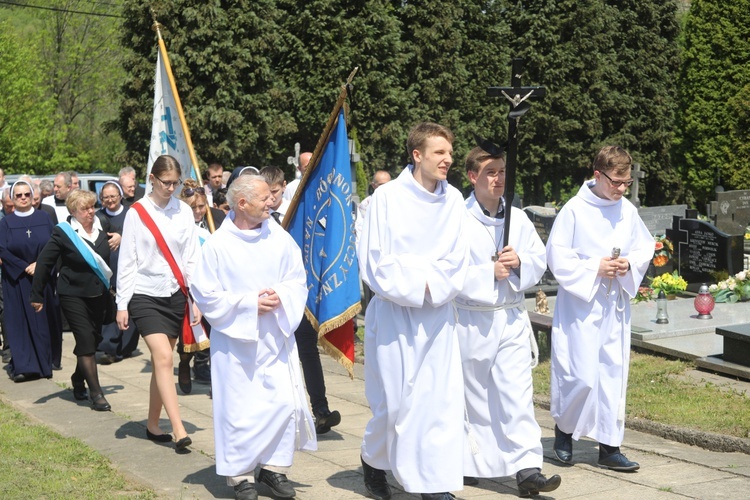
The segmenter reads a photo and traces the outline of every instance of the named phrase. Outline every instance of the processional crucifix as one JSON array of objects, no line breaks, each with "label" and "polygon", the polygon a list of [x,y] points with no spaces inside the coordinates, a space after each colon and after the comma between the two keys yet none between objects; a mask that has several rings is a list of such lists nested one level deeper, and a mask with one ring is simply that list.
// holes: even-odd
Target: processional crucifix
[{"label": "processional crucifix", "polygon": [[515,190],[517,163],[518,125],[520,119],[531,107],[530,100],[543,98],[546,94],[546,87],[522,87],[521,82],[523,63],[523,58],[513,58],[512,63],[511,87],[487,87],[487,97],[504,97],[509,101],[510,109],[508,116],[509,123],[504,198],[505,206],[503,240],[503,248],[508,245],[510,228],[511,210],[512,204],[515,194]]}]

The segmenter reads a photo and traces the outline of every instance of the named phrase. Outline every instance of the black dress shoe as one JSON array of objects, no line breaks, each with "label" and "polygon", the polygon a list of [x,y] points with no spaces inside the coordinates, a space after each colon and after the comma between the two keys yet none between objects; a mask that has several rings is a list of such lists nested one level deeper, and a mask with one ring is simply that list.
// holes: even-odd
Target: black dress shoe
[{"label": "black dress shoe", "polygon": [[464,476],[463,479],[463,484],[466,486],[475,486],[479,484],[479,480],[475,477],[468,476]]},{"label": "black dress shoe", "polygon": [[457,498],[452,493],[446,492],[441,493],[422,493],[421,496],[422,500],[451,500]]},{"label": "black dress shoe", "polygon": [[570,463],[572,459],[572,434],[568,434],[561,431],[557,425],[555,425],[555,439],[553,447],[553,451],[556,458],[563,463]]},{"label": "black dress shoe", "polygon": [[630,472],[638,470],[640,466],[637,462],[629,461],[620,451],[604,457],[599,458],[598,464],[611,470],[623,472]]},{"label": "black dress shoe", "polygon": [[16,374],[12,377],[13,381],[17,383],[29,381],[34,380],[40,379],[40,375],[35,373],[19,373],[17,374]]},{"label": "black dress shoe", "polygon": [[178,367],[178,384],[183,394],[190,394],[192,390],[192,383],[190,369],[189,360],[185,361],[180,361]]},{"label": "black dress shoe", "polygon": [[96,411],[111,411],[111,405],[107,401],[103,394],[101,393],[91,397],[92,404],[92,408]]},{"label": "black dress shoe", "polygon": [[364,474],[364,483],[367,490],[370,495],[377,500],[390,500],[392,493],[387,481],[385,471],[373,467],[367,464],[361,456],[361,462]]},{"label": "black dress shoe", "polygon": [[262,483],[269,487],[272,493],[279,498],[292,498],[297,494],[286,476],[286,475],[261,468],[256,479],[256,482]]},{"label": "black dress shoe", "polygon": [[339,424],[341,420],[341,414],[337,411],[332,412],[327,409],[324,410],[319,412],[314,412],[316,431],[317,434],[324,434],[330,431],[331,428]]},{"label": "black dress shoe", "polygon": [[54,371],[58,371],[62,370],[62,367],[61,363],[54,364],[53,362],[52,366],[52,370]]},{"label": "black dress shoe", "polygon": [[79,401],[88,400],[88,394],[83,380],[78,380],[74,373],[71,377],[71,382],[74,398]]},{"label": "black dress shoe", "polygon": [[184,451],[186,448],[192,444],[192,439],[188,436],[187,436],[175,442],[175,450],[178,452]]},{"label": "black dress shoe", "polygon": [[169,433],[155,434],[151,433],[147,428],[146,433],[148,439],[155,442],[166,443],[172,441],[172,437]]},{"label": "black dress shoe", "polygon": [[234,486],[235,498],[237,500],[257,500],[258,494],[255,489],[254,485],[247,480],[242,480],[239,484]]},{"label": "black dress shoe", "polygon": [[110,365],[115,362],[115,356],[111,354],[107,353],[101,353],[97,360],[97,362],[101,365]]},{"label": "black dress shoe", "polygon": [[530,476],[526,479],[518,484],[519,496],[526,497],[537,495],[541,492],[549,492],[558,488],[561,483],[561,479],[559,475],[554,475],[547,479],[542,473],[537,473]]}]

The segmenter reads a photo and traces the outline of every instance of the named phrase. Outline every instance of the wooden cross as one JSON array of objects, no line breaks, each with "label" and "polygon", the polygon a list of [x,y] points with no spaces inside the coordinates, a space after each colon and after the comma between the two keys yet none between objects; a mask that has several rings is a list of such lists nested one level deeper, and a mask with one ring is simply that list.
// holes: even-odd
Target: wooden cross
[{"label": "wooden cross", "polygon": [[641,166],[640,163],[634,163],[632,175],[633,181],[630,194],[630,200],[636,207],[640,207],[639,194],[639,185],[640,179],[645,178],[645,172],[641,170]]},{"label": "wooden cross", "polygon": [[542,99],[546,94],[546,89],[542,87],[524,87],[520,84],[523,73],[523,58],[513,58],[512,64],[511,87],[488,87],[487,92],[487,97],[503,97],[509,101],[510,109],[508,116],[509,123],[508,132],[508,143],[506,163],[506,173],[504,199],[506,208],[504,222],[503,248],[508,245],[510,229],[511,209],[515,192],[517,163],[518,127],[519,119],[531,108],[530,99]]}]

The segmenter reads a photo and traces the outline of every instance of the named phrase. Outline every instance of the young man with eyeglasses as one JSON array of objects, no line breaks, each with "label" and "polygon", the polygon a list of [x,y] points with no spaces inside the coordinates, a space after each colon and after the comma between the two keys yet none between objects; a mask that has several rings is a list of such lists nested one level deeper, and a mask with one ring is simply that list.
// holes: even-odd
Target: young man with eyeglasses
[{"label": "young man with eyeglasses", "polygon": [[631,182],[632,157],[620,146],[606,146],[599,151],[593,162],[593,179],[585,182],[575,197],[568,201],[557,216],[547,242],[547,263],[559,283],[552,328],[551,387],[551,413],[555,421],[554,456],[561,461],[569,464],[572,459],[572,440],[587,436],[599,442],[599,465],[615,471],[635,471],[640,464],[627,459],[620,449],[624,434],[625,401],[629,363],[631,328],[630,299],[635,296],[654,252],[653,239],[634,206],[623,195]]}]

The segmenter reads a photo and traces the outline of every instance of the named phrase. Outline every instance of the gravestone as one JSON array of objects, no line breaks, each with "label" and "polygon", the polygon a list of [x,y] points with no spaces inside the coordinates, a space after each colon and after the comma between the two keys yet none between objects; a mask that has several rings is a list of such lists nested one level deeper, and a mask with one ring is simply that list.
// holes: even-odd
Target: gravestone
[{"label": "gravestone", "polygon": [[750,224],[750,190],[737,190],[733,191],[718,192],[716,204],[712,206],[712,211],[715,215],[716,225],[720,230],[728,234],[740,234],[744,235],[746,227]]},{"label": "gravestone", "polygon": [[639,188],[640,180],[645,178],[645,172],[641,170],[641,165],[638,163],[634,163],[632,173],[633,182],[632,186],[630,190],[630,200],[636,207],[640,207],[639,192]]},{"label": "gravestone", "polygon": [[[546,244],[557,214],[557,210],[552,207],[545,207],[532,205],[524,208],[523,210],[532,222],[538,234],[546,246]],[[548,267],[539,283],[543,285],[557,286],[557,283]]]},{"label": "gravestone", "polygon": [[667,229],[672,227],[672,221],[674,216],[684,217],[687,209],[687,205],[669,205],[667,206],[645,207],[638,208],[639,215],[652,235],[664,235]]},{"label": "gravestone", "polygon": [[544,207],[531,205],[524,208],[524,211],[534,225],[538,234],[544,243],[546,244],[558,211],[554,208]]},{"label": "gravestone", "polygon": [[683,218],[674,216],[672,228],[666,230],[666,236],[672,240],[675,253],[673,257],[680,275],[688,282],[688,289],[696,292],[701,283],[717,283],[716,273],[724,271],[730,275],[740,272],[743,267],[743,235],[730,235],[721,231],[710,223],[692,218]]}]

